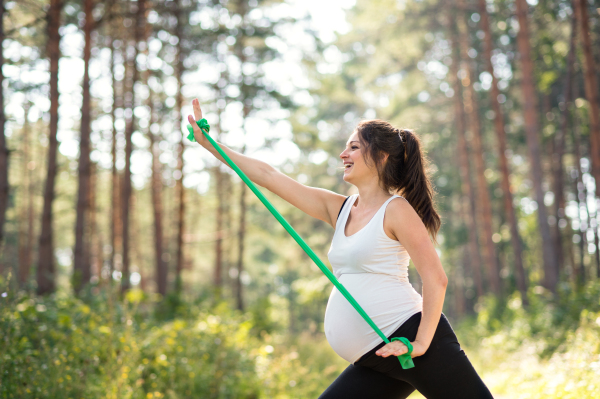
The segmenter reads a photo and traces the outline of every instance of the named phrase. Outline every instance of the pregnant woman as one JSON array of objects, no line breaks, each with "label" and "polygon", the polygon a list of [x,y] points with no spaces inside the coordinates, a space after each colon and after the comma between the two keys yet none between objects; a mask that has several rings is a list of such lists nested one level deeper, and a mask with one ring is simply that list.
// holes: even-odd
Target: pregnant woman
[{"label": "pregnant woman", "polygon": [[[405,337],[412,343],[414,368],[403,369],[397,357],[408,352],[408,348],[397,340],[386,345],[335,287],[332,291],[325,314],[325,333],[328,341],[337,354],[351,364],[321,395],[321,399],[344,398],[406,398],[416,389],[426,397],[450,399],[492,398],[491,394],[467,358],[442,310],[447,282],[447,278],[432,242],[441,224],[434,206],[434,192],[425,171],[426,161],[417,136],[409,130],[401,130],[382,120],[367,120],[359,123],[340,155],[344,168],[343,179],[358,188],[358,194],[348,197],[323,189],[306,186],[292,179],[264,162],[238,153],[221,144],[224,151],[252,181],[274,193],[309,215],[330,224],[335,230],[328,256],[335,275],[387,337]],[[194,117],[188,116],[196,141],[222,161],[226,162],[203,135],[194,120],[203,119],[199,102],[193,99]],[[423,283],[423,296],[419,295],[409,282],[407,268],[411,258]]]}]

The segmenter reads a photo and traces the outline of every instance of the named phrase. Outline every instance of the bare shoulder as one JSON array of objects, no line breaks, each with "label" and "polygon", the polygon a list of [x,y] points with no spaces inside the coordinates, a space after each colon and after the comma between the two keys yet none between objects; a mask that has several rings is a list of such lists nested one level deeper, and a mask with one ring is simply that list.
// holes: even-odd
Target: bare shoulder
[{"label": "bare shoulder", "polygon": [[328,195],[328,199],[327,204],[328,208],[328,212],[330,215],[330,224],[334,229],[337,223],[337,219],[340,212],[341,208],[348,197],[337,193],[329,192],[334,195]]},{"label": "bare shoulder", "polygon": [[402,197],[398,197],[391,200],[386,209],[384,220],[384,231],[389,238],[400,241],[402,243],[416,237],[427,237],[428,233],[421,219],[414,209],[407,200]]}]

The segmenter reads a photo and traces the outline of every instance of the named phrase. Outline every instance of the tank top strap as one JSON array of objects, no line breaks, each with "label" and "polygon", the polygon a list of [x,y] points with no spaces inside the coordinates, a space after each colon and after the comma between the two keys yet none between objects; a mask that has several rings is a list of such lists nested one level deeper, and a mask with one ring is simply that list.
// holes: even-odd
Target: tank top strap
[{"label": "tank top strap", "polygon": [[388,199],[381,207],[373,218],[375,218],[379,219],[377,223],[376,224],[380,225],[384,218],[386,209],[389,204],[393,199],[399,197],[403,198],[402,197],[398,195],[394,195]]},{"label": "tank top strap", "polygon": [[338,218],[336,224],[336,233],[338,232],[339,228],[340,225],[345,226],[351,209],[358,196],[358,194],[352,194],[348,199],[344,205]]}]

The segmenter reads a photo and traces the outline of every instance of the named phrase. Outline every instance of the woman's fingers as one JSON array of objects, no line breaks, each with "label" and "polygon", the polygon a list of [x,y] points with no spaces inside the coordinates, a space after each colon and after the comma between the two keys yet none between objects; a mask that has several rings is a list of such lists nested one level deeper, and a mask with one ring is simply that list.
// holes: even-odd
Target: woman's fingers
[{"label": "woman's fingers", "polygon": [[200,106],[199,101],[196,97],[192,102],[193,106],[194,114],[196,120],[198,121],[202,119],[202,112]]},{"label": "woman's fingers", "polygon": [[192,115],[188,115],[188,121],[192,126],[194,133],[195,133],[200,130],[200,129],[197,124],[193,116]]},{"label": "woman's fingers", "polygon": [[192,115],[188,115],[188,122],[192,125],[195,141],[201,144],[202,144],[201,140],[203,139],[203,135],[193,116]]},{"label": "woman's fingers", "polygon": [[396,342],[392,342],[392,343],[387,344],[376,352],[376,354],[383,357],[387,357],[391,355],[398,356],[402,355],[406,353],[407,353],[408,349],[404,344]]}]

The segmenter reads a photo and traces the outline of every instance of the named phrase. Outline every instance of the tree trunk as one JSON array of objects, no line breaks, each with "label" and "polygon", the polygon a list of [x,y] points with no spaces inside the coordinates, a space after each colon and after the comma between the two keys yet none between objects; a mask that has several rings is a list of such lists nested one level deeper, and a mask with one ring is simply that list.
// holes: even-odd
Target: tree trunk
[{"label": "tree trunk", "polygon": [[143,36],[145,20],[145,0],[139,0],[137,3],[137,9],[135,21],[135,55],[131,61],[132,77],[128,89],[130,92],[128,104],[124,105],[132,111],[126,127],[125,136],[126,141],[125,152],[125,166],[123,182],[123,186],[121,194],[122,208],[122,246],[123,258],[121,287],[123,292],[127,291],[130,287],[130,228],[129,221],[132,190],[131,181],[131,156],[133,148],[132,137],[135,125],[135,116],[133,112],[135,105],[135,84],[139,78],[139,73],[137,65],[137,60],[139,53],[139,45]]},{"label": "tree trunk", "polygon": [[[577,215],[579,223],[579,228],[577,233],[580,235],[579,248],[579,266],[575,268],[576,274],[576,283],[581,287],[587,282],[587,274],[585,264],[585,252],[586,236],[585,231],[582,227],[584,218],[582,209],[587,210],[587,191],[582,179],[583,173],[581,165],[581,148],[580,125],[575,111],[573,122],[573,127],[572,131],[573,137],[573,154],[575,166],[574,192],[577,198]],[[579,98],[578,85],[574,85],[574,98]]]},{"label": "tree trunk", "polygon": [[477,195],[479,214],[482,226],[482,243],[491,291],[497,296],[501,296],[501,281],[497,259],[495,245],[492,239],[493,232],[492,223],[492,211],[487,182],[485,176],[485,166],[483,155],[482,134],[477,95],[474,89],[475,76],[468,56],[469,40],[467,26],[465,21],[466,15],[465,0],[460,0],[459,7],[462,15],[458,18],[460,51],[462,61],[462,69],[468,73],[462,80],[462,85],[467,89],[463,91],[464,109],[472,137],[472,141],[475,169],[475,175],[477,182]]},{"label": "tree trunk", "polygon": [[[247,206],[246,202],[247,188],[244,182],[240,182],[241,186],[240,195],[240,216],[238,236],[238,251],[237,266],[236,289],[236,297],[237,307],[240,311],[244,311],[243,293],[242,274],[244,270],[244,252],[245,248],[244,244],[246,228],[246,216]],[[244,71],[244,65],[247,59],[244,50],[246,43],[245,29],[238,29],[238,36],[234,48],[235,54],[239,61],[241,66],[240,71],[241,76],[240,83],[241,101],[243,105],[242,118],[242,126],[244,141],[246,135],[246,121],[251,111],[251,104],[247,101],[250,97],[245,80]],[[237,6],[237,10],[244,25],[246,17],[249,11],[248,3],[244,1],[238,1]],[[245,141],[241,150],[242,155],[246,150]]]},{"label": "tree trunk", "polygon": [[226,201],[223,186],[223,174],[219,164],[214,169],[217,199],[217,206],[215,220],[216,224],[215,228],[216,232],[215,249],[215,263],[214,268],[215,272],[215,276],[222,276],[223,264],[223,230],[224,202]]},{"label": "tree trunk", "polygon": [[[230,175],[222,170],[221,171],[221,178],[222,192],[226,194],[223,197],[223,231],[222,235],[223,239],[223,267],[230,272],[235,269],[233,267],[234,244],[234,240],[230,239],[231,235],[233,219],[232,212],[233,187]],[[237,274],[236,276],[231,278],[230,282],[231,284],[231,292],[234,293],[237,291]],[[237,273],[237,269],[234,270]]]},{"label": "tree trunk", "polygon": [[[8,176],[9,158],[9,152],[7,146],[5,132],[5,121],[3,88],[3,84],[4,78],[2,70],[4,63],[3,51],[0,51],[0,255],[2,254],[3,235],[6,212],[8,206],[9,184]],[[3,49],[4,40],[5,36],[4,31],[3,20],[5,8],[4,7],[4,0],[0,4],[0,49]],[[3,259],[0,257],[0,276],[3,270]]]},{"label": "tree trunk", "polygon": [[[216,218],[217,228],[217,240],[215,244],[215,260],[213,274],[214,292],[214,296],[217,301],[221,298],[223,291],[223,274],[222,247],[220,243],[220,237],[219,222],[222,226],[222,221],[223,215],[220,209],[222,204],[221,203],[224,199],[221,194],[223,190],[222,188],[222,176],[216,178],[221,180],[221,181],[217,180],[217,196],[219,204],[218,205]],[[220,135],[222,132],[220,120],[221,121],[222,110],[219,108],[217,111],[217,122],[215,125],[215,132]],[[220,98],[222,93],[221,93],[215,84],[215,89],[219,94]],[[224,172],[219,170],[214,172],[220,174]]]},{"label": "tree trunk", "polygon": [[22,194],[23,202],[21,208],[21,215],[19,223],[19,267],[18,280],[20,288],[25,288],[28,280],[31,266],[32,238],[33,222],[33,198],[32,181],[33,174],[29,167],[29,162],[31,158],[30,149],[30,125],[28,120],[28,116],[31,103],[27,99],[23,107],[24,111],[24,123],[22,129],[22,136],[23,140],[22,149]]},{"label": "tree trunk", "polygon": [[75,244],[72,283],[75,292],[79,294],[84,286],[88,284],[90,279],[89,248],[90,241],[86,221],[86,217],[89,212],[90,170],[90,137],[91,107],[89,66],[90,62],[92,41],[91,35],[94,23],[93,11],[94,5],[93,0],[85,0],[84,4],[85,20],[84,34],[85,42],[83,54],[84,66],[82,93],[81,125],[80,132],[78,183],[78,197],[76,209]]},{"label": "tree trunk", "polygon": [[566,203],[564,193],[564,170],[563,159],[565,144],[565,138],[569,124],[569,107],[572,102],[572,84],[573,68],[575,61],[575,55],[577,24],[577,16],[573,15],[571,21],[571,30],[569,51],[567,59],[567,67],[564,85],[562,108],[561,109],[561,126],[558,130],[553,141],[554,149],[552,158],[553,184],[553,190],[555,195],[554,206],[554,212],[556,219],[554,235],[556,239],[555,246],[560,253],[559,258],[559,274],[562,267],[561,260],[564,261],[565,257],[564,255],[563,236],[560,225],[563,220],[569,225],[569,221],[565,216]]},{"label": "tree trunk", "polygon": [[594,56],[592,51],[591,34],[589,26],[588,9],[588,4],[587,0],[574,0],[576,11],[580,22],[581,32],[581,39],[584,57],[584,73],[585,91],[589,106],[588,114],[590,119],[590,134],[592,174],[596,182],[596,197],[600,197],[600,108],[598,91],[597,70],[595,64]]},{"label": "tree trunk", "polygon": [[237,310],[244,311],[243,292],[242,275],[244,264],[244,251],[245,249],[244,244],[246,228],[246,215],[247,207],[246,200],[247,188],[244,182],[241,182],[240,203],[240,215],[238,237],[238,252],[237,265],[236,288],[236,300]]},{"label": "tree trunk", "polygon": [[485,0],[479,0],[479,9],[481,17],[481,25],[485,33],[484,52],[484,57],[488,73],[492,76],[491,93],[490,101],[494,112],[494,126],[498,144],[498,156],[501,175],[501,185],[503,193],[503,200],[505,211],[510,227],[513,252],[517,285],[521,295],[522,302],[526,307],[528,303],[527,293],[528,285],[528,277],[523,264],[522,257],[522,243],[518,228],[517,218],[513,203],[513,198],[510,186],[510,173],[506,156],[507,144],[506,135],[504,127],[504,116],[498,100],[500,93],[494,73],[492,62],[492,50],[493,46],[489,18],[487,11],[487,4]]},{"label": "tree trunk", "polygon": [[100,235],[97,222],[97,182],[98,178],[97,173],[97,163],[90,162],[90,169],[89,200],[89,233],[87,250],[86,251],[88,255],[86,260],[89,265],[89,277],[88,282],[92,281],[92,277],[97,282],[96,278],[99,278],[102,261],[102,251]]},{"label": "tree trunk", "polygon": [[185,190],[183,185],[184,171],[184,136],[181,130],[181,123],[182,117],[181,110],[183,105],[182,86],[182,76],[184,71],[182,47],[183,34],[182,33],[182,21],[180,0],[176,0],[174,13],[176,20],[175,34],[178,39],[176,46],[176,57],[175,74],[178,88],[176,96],[176,105],[174,114],[175,118],[175,131],[180,133],[180,140],[178,146],[178,161],[177,165],[178,177],[176,181],[176,190],[178,201],[177,226],[176,251],[176,280],[175,292],[180,293],[182,289],[182,282],[181,275],[184,263],[183,237],[185,228],[184,224],[185,208]]},{"label": "tree trunk", "polygon": [[156,271],[156,284],[158,293],[165,297],[167,292],[168,269],[164,258],[163,239],[163,216],[162,193],[162,168],[159,159],[160,154],[157,137],[151,130],[152,125],[155,121],[154,116],[153,98],[150,94],[150,106],[151,122],[148,131],[148,135],[150,139],[150,148],[152,155],[152,166],[151,189],[154,218],[154,235]]},{"label": "tree trunk", "polygon": [[59,97],[58,86],[58,70],[60,54],[60,16],[63,4],[62,0],[51,0],[47,17],[48,23],[47,27],[48,37],[47,47],[50,64],[50,125],[47,166],[47,174],[44,192],[44,201],[38,254],[39,258],[37,272],[37,291],[39,295],[49,294],[55,290],[55,272],[53,238],[53,217],[52,206],[55,195],[54,190],[57,167],[57,155],[58,143],[57,138]]},{"label": "tree trunk", "polygon": [[[110,44],[111,58],[110,65],[112,84],[113,101],[111,107],[112,132],[111,151],[112,160],[111,175],[111,200],[109,220],[110,238],[110,249],[109,260],[108,281],[112,284],[112,276],[115,269],[115,262],[117,239],[118,224],[119,220],[118,214],[119,202],[118,198],[119,182],[117,168],[117,140],[116,117],[116,110],[119,106],[118,102],[117,81],[115,75],[115,39],[111,39]],[[111,18],[115,18],[113,9],[114,5],[111,6]],[[119,31],[116,29],[111,29],[113,36]]]},{"label": "tree trunk", "polygon": [[517,13],[519,26],[517,41],[521,64],[524,115],[526,136],[529,153],[531,177],[534,188],[535,197],[538,207],[537,211],[538,221],[542,242],[542,251],[544,266],[544,282],[546,287],[555,294],[558,281],[558,269],[547,217],[547,212],[544,202],[544,192],[542,188],[543,175],[541,164],[539,129],[537,114],[537,100],[534,81],[533,63],[531,57],[528,21],[528,6],[526,0],[516,0]]},{"label": "tree trunk", "polygon": [[458,139],[458,153],[461,181],[462,196],[463,198],[462,204],[465,209],[466,221],[469,238],[468,248],[469,252],[469,256],[478,297],[484,296],[483,280],[481,274],[481,261],[477,239],[477,227],[476,223],[477,217],[475,194],[471,181],[470,170],[468,162],[467,144],[465,136],[465,118],[462,99],[462,89],[458,76],[460,60],[460,52],[457,34],[454,24],[454,20],[451,15],[448,24],[448,29],[451,37],[452,53],[453,57],[452,61],[450,74],[454,90],[454,106],[455,122]]}]

